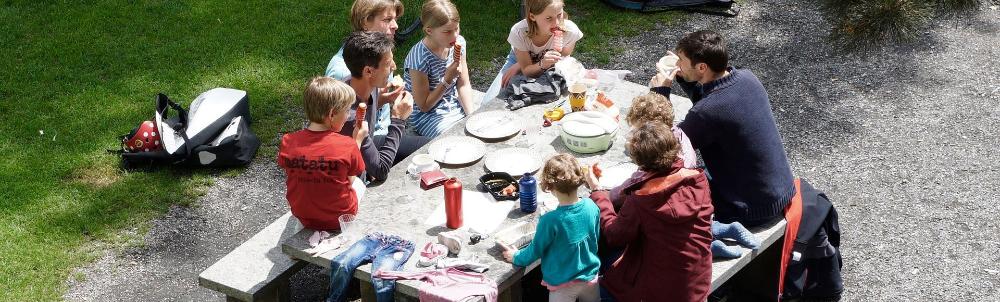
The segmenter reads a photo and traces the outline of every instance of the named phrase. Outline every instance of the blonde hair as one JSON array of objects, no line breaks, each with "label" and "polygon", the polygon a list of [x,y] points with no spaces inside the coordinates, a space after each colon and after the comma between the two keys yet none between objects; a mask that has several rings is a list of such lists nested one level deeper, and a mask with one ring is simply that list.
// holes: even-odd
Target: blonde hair
[{"label": "blonde hair", "polygon": [[[537,15],[542,13],[549,7],[556,4],[565,4],[563,0],[526,0],[525,7],[525,19],[528,24],[528,36],[531,37],[535,36],[539,31],[537,24],[530,20],[530,15]],[[563,28],[563,21],[569,18],[569,14],[564,12],[563,19],[559,20],[559,24],[560,28]]]},{"label": "blonde hair", "polygon": [[549,158],[546,162],[542,170],[542,174],[539,181],[542,191],[556,191],[562,193],[571,193],[584,183],[585,179],[584,170],[574,156],[564,153],[562,153]]},{"label": "blonde hair", "polygon": [[321,76],[312,78],[307,84],[303,96],[304,110],[308,119],[312,122],[319,123],[323,123],[330,114],[331,110],[335,113],[341,113],[347,110],[356,98],[355,94],[352,88],[343,82],[329,77]]},{"label": "blonde hair", "polygon": [[424,29],[428,29],[435,28],[446,25],[451,22],[459,23],[460,19],[458,11],[455,5],[450,0],[426,0],[422,6],[421,11],[421,20]]},{"label": "blonde hair", "polygon": [[404,6],[400,0],[357,0],[352,4],[350,19],[354,31],[363,31],[365,24],[373,19],[380,13],[388,9],[394,9],[397,17],[402,16],[404,11]]},{"label": "blonde hair", "polygon": [[660,94],[651,92],[647,94],[638,96],[634,98],[628,113],[626,115],[626,122],[633,127],[641,126],[643,123],[656,121],[661,122],[669,126],[673,127],[674,123],[674,116],[671,102],[664,96]]}]

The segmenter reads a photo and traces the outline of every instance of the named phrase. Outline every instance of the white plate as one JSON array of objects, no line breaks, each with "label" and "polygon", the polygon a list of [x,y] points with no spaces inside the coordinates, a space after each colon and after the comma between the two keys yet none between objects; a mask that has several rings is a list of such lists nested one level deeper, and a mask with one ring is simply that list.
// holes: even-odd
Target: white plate
[{"label": "white plate", "polygon": [[471,163],[483,157],[486,151],[485,144],[481,141],[472,137],[462,136],[445,137],[431,143],[428,150],[430,155],[434,158],[434,160],[443,164],[455,165]]},{"label": "white plate", "polygon": [[466,129],[471,135],[486,139],[498,139],[512,136],[520,132],[522,125],[522,121],[517,115],[510,111],[503,110],[492,111],[477,113],[468,118],[466,125]]},{"label": "white plate", "polygon": [[[638,170],[638,166],[632,163],[622,163],[606,168],[602,168],[601,178],[599,180],[601,186],[607,188],[613,188],[618,186],[625,182],[632,174]],[[600,163],[597,167],[601,167]]]},{"label": "white plate", "polygon": [[541,168],[542,161],[537,152],[533,152],[526,148],[507,148],[491,152],[485,157],[485,167],[491,172],[503,172],[515,177],[528,173],[536,171]]}]

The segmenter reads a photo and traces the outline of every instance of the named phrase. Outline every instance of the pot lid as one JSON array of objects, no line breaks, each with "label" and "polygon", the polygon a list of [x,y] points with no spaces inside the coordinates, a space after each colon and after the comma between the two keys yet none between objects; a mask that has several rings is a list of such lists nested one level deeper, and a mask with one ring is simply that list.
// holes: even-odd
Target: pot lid
[{"label": "pot lid", "polygon": [[618,124],[613,118],[602,112],[588,111],[570,113],[564,117],[562,121],[562,131],[574,136],[581,137],[593,137],[616,132],[618,128]]}]

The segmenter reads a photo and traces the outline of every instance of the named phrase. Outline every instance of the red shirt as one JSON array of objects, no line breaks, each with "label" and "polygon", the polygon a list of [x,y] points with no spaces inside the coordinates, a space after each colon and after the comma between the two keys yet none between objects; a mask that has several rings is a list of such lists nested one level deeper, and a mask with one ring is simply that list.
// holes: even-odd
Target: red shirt
[{"label": "red shirt", "polygon": [[358,146],[353,139],[333,131],[315,131],[304,129],[283,136],[278,155],[278,165],[285,170],[287,190],[286,197],[290,205],[292,214],[297,217],[304,227],[316,230],[339,230],[338,217],[343,214],[356,214],[358,205],[357,196],[351,185],[350,176],[358,176],[365,168]]}]

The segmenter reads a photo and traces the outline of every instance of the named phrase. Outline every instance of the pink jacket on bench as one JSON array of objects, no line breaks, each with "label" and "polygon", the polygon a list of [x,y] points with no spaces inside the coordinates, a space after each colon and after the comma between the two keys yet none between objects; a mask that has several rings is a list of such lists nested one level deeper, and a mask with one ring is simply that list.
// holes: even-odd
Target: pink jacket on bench
[{"label": "pink jacket on bench", "polygon": [[447,302],[460,301],[470,296],[480,295],[485,297],[487,302],[496,302],[498,294],[496,282],[482,274],[462,271],[454,267],[441,269],[425,271],[375,271],[374,277],[385,279],[401,279],[422,280],[426,283],[419,289],[419,299],[423,302]]}]

